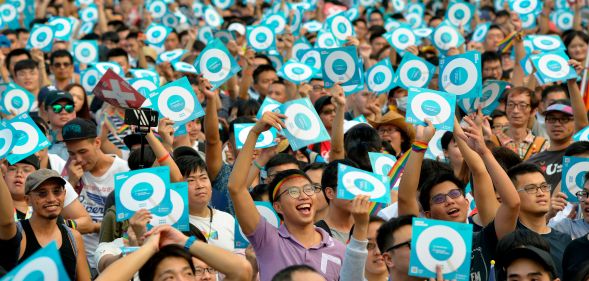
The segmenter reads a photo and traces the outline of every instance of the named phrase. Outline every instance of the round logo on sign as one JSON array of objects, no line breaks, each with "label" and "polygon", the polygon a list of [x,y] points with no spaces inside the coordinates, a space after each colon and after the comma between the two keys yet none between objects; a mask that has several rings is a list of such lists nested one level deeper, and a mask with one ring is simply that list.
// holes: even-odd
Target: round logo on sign
[{"label": "round logo on sign", "polygon": [[11,124],[17,132],[21,132],[12,150],[12,154],[21,155],[26,154],[34,150],[38,146],[39,140],[39,136],[34,132],[38,131],[31,125],[25,122],[15,122]]},{"label": "round logo on sign", "polygon": [[259,50],[266,50],[271,47],[274,42],[275,38],[274,39],[274,34],[270,28],[263,26],[259,26],[252,29],[248,36],[249,41],[252,46],[253,47]]},{"label": "round logo on sign", "polygon": [[413,33],[417,36],[422,37],[422,38],[430,36],[433,31],[431,28],[419,28],[414,30],[413,29]]},{"label": "round logo on sign", "polygon": [[56,18],[51,20],[49,24],[55,27],[55,36],[58,37],[68,37],[72,31],[72,26],[69,20],[65,18]]},{"label": "round logo on sign", "polygon": [[20,89],[16,88],[4,92],[4,103],[5,101],[4,108],[9,112],[15,112],[17,115],[21,113],[27,112],[30,108],[32,104],[29,95]]},{"label": "round logo on sign", "polygon": [[326,57],[325,62],[324,69],[325,67],[325,73],[328,77],[328,78],[334,82],[339,82],[344,83],[349,80],[354,76],[356,69],[354,59],[347,53],[343,51],[336,51],[331,53]]},{"label": "round logo on sign", "polygon": [[341,15],[337,15],[332,19],[331,26],[331,31],[335,38],[342,41],[346,40],[347,37],[352,36],[353,32],[353,27],[350,22],[347,18]]},{"label": "round logo on sign", "polygon": [[360,172],[356,171],[352,171],[345,173],[342,177],[342,181],[347,191],[355,195],[369,194],[372,200],[373,199],[379,198],[385,195],[388,191],[386,186],[381,181],[377,179],[373,176]]},{"label": "round logo on sign", "polygon": [[131,83],[131,86],[144,96],[147,97],[148,94],[157,89],[157,86],[154,82],[149,79],[143,79],[139,78]]},{"label": "round logo on sign", "polygon": [[13,146],[14,142],[14,137],[13,132],[10,128],[5,128],[0,130],[0,158],[4,158],[9,151],[10,151]]},{"label": "round logo on sign", "polygon": [[48,26],[40,26],[40,27],[34,30],[30,35],[30,41],[32,46],[38,48],[42,49],[50,45],[53,41],[54,34],[52,29]]},{"label": "round logo on sign", "polygon": [[167,26],[170,27],[176,27],[179,23],[180,22],[179,18],[175,15],[171,13],[166,13],[162,18],[162,23]]},{"label": "round logo on sign", "polygon": [[559,56],[551,54],[542,56],[537,63],[539,70],[545,75],[555,79],[559,79],[564,77],[568,75],[570,68],[567,61],[563,58]]},{"label": "round logo on sign", "polygon": [[151,26],[148,30],[146,34],[146,36],[148,43],[156,45],[159,44],[163,43],[167,37],[168,32],[164,26],[156,25],[155,26]]},{"label": "round logo on sign", "polygon": [[455,30],[452,27],[448,26],[442,26],[437,29],[434,33],[434,42],[437,46],[439,49],[446,50],[450,49],[451,47],[455,47],[457,46],[459,41],[459,37]]},{"label": "round logo on sign", "polygon": [[154,1],[148,6],[148,10],[153,18],[156,19],[160,19],[166,14],[167,10],[167,4],[162,1]]},{"label": "round logo on sign", "polygon": [[446,91],[458,95],[463,95],[469,93],[477,83],[478,75],[479,75],[476,67],[473,62],[465,58],[458,58],[453,60],[445,66],[441,75],[444,89]]},{"label": "round logo on sign", "polygon": [[[184,201],[181,195],[174,189],[170,189],[170,201],[172,202],[172,206],[171,210],[169,214],[165,216],[159,216],[155,214],[152,214],[152,218],[151,222],[158,222],[158,225],[163,224],[167,224],[172,225],[178,222],[184,212]],[[155,223],[150,223],[153,224]]]},{"label": "round logo on sign", "polygon": [[88,64],[96,62],[98,55],[97,51],[96,46],[89,42],[82,41],[78,41],[78,45],[77,43],[74,50],[74,56],[80,63],[84,64]]},{"label": "round logo on sign", "polygon": [[561,41],[554,37],[546,36],[538,36],[540,37],[536,37],[532,40],[534,46],[540,49],[545,50],[553,50],[557,49],[561,47]]},{"label": "round logo on sign", "polygon": [[417,241],[415,241],[417,257],[422,265],[432,272],[436,272],[436,265],[444,263],[452,264],[452,267],[444,266],[442,272],[445,274],[449,273],[460,267],[463,263],[467,254],[465,242],[457,231],[448,226],[436,225],[426,229],[417,237]]},{"label": "round logo on sign", "polygon": [[187,121],[186,119],[190,117],[190,115],[193,111],[196,103],[195,98],[190,92],[184,88],[177,86],[172,86],[167,88],[159,94],[158,99],[158,110],[162,115],[167,117],[176,122],[182,122]]},{"label": "round logo on sign", "polygon": [[141,209],[151,209],[159,205],[165,197],[165,191],[162,187],[166,185],[160,177],[152,173],[139,173],[131,176],[126,180],[125,180],[120,189],[119,198],[123,206],[130,211],[137,211]]},{"label": "round logo on sign", "polygon": [[393,32],[391,36],[391,43],[397,48],[401,50],[405,50],[407,47],[411,46],[416,45],[416,40],[415,36],[412,31],[406,28],[399,28],[394,31]]},{"label": "round logo on sign", "polygon": [[206,23],[210,26],[215,27],[219,27],[222,23],[222,19],[218,13],[214,10],[214,8],[209,7],[205,9],[204,16]]},{"label": "round logo on sign", "polygon": [[179,61],[180,62],[175,62],[173,65],[173,67],[175,71],[184,72],[190,73],[197,74],[197,72],[193,65],[192,65],[188,63]]},{"label": "round logo on sign", "polygon": [[512,10],[518,13],[519,14],[529,14],[534,12],[537,8],[538,4],[537,0],[521,0],[519,1],[513,1],[513,6]]},{"label": "round logo on sign", "polygon": [[269,25],[274,29],[277,34],[282,34],[286,26],[286,19],[280,15],[275,14],[268,17],[265,24]]},{"label": "round logo on sign", "polygon": [[294,104],[286,108],[285,115],[289,117],[285,121],[286,129],[294,136],[299,139],[306,140],[312,140],[317,138],[320,134],[320,121],[313,117],[317,114],[308,108],[300,104]]},{"label": "round logo on sign", "polygon": [[478,42],[483,42],[488,31],[489,26],[487,25],[479,25],[475,30],[473,34],[472,40]]},{"label": "round logo on sign", "polygon": [[585,162],[579,162],[572,165],[568,170],[564,178],[568,188],[569,188],[569,193],[573,195],[580,191],[584,184],[584,177],[585,173],[589,170],[589,163]]},{"label": "round logo on sign", "polygon": [[18,12],[14,5],[8,4],[4,4],[0,6],[0,13],[2,17],[2,19],[6,22],[10,22],[16,20],[17,20],[18,14]]},{"label": "round logo on sign", "polygon": [[198,68],[205,78],[213,82],[221,81],[228,75],[231,68],[231,63],[230,59],[226,53],[218,49],[209,49],[201,55],[201,57]]},{"label": "round logo on sign", "polygon": [[417,60],[412,60],[405,62],[398,71],[401,82],[407,87],[414,87],[423,88],[428,81],[429,75],[429,70],[427,66],[424,62]]},{"label": "round logo on sign", "polygon": [[497,100],[498,96],[500,93],[500,89],[499,85],[495,83],[492,83],[487,85],[487,86],[483,88],[483,93],[482,98],[479,98],[475,99],[474,106],[476,108],[480,107],[484,108],[490,105],[496,100]]},{"label": "round logo on sign", "polygon": [[30,277],[33,280],[59,280],[59,273],[57,265],[51,258],[44,256],[34,259],[34,262],[29,262],[17,272],[12,280],[29,280]]},{"label": "round logo on sign", "polygon": [[427,119],[431,120],[434,125],[440,124],[444,122],[450,118],[451,112],[451,107],[447,100],[441,96],[437,95],[428,95],[428,93],[420,93],[415,96],[411,105],[411,110],[418,120],[423,120]]},{"label": "round logo on sign", "polygon": [[373,68],[368,74],[367,80],[369,88],[374,92],[379,93],[385,91],[392,82],[393,76],[391,69],[384,65],[378,65]]},{"label": "round logo on sign", "polygon": [[102,74],[106,73],[109,68],[117,74],[120,75],[123,73],[122,67],[116,63],[108,62],[99,62],[101,63],[97,63],[94,65],[98,71]]},{"label": "round logo on sign", "polygon": [[321,60],[320,53],[316,50],[310,50],[305,53],[301,58],[301,62],[312,67],[316,69],[321,69]]},{"label": "round logo on sign", "polygon": [[391,158],[382,156],[377,158],[374,164],[375,171],[380,171],[381,176],[382,175],[388,175],[388,174],[394,165],[395,165],[396,161]]},{"label": "round logo on sign", "polygon": [[94,68],[90,68],[82,72],[81,77],[81,83],[84,88],[87,92],[92,92],[92,91],[98,82],[101,76],[99,72]]},{"label": "round logo on sign", "polygon": [[302,63],[289,63],[284,66],[283,71],[287,77],[288,76],[291,79],[298,82],[302,82],[307,80],[311,78],[313,72],[310,68],[310,67]]},{"label": "round logo on sign", "polygon": [[448,18],[450,22],[456,26],[460,26],[460,25],[464,26],[470,19],[472,17],[470,8],[464,3],[454,3],[450,8],[448,12]]}]

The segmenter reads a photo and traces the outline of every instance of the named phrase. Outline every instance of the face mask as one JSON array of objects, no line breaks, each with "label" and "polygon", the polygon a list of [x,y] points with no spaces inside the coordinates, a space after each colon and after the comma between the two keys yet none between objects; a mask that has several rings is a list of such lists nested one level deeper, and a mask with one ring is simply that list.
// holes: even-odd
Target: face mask
[{"label": "face mask", "polygon": [[403,97],[397,98],[396,99],[397,108],[402,111],[406,111],[407,105],[407,96]]}]

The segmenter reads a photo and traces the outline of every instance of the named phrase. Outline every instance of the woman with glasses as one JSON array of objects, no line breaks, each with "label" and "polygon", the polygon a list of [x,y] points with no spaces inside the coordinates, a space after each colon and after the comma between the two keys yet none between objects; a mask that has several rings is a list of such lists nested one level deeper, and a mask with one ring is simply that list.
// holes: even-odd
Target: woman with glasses
[{"label": "woman with glasses", "polygon": [[238,156],[228,184],[228,189],[235,208],[235,213],[242,230],[255,250],[259,266],[260,280],[267,281],[282,269],[295,264],[306,264],[321,270],[326,279],[332,281],[338,280],[345,249],[344,245],[330,237],[327,232],[314,226],[314,220],[316,209],[317,195],[322,190],[311,181],[305,173],[298,169],[288,170],[278,173],[269,185],[269,197],[274,209],[283,220],[283,224],[277,229],[271,226],[259,213],[248,191],[248,187],[246,183],[247,175],[244,171],[249,170],[254,147],[258,136],[265,131],[273,127],[279,130],[286,127],[283,120],[286,116],[272,112],[266,112],[251,130],[243,147]]}]

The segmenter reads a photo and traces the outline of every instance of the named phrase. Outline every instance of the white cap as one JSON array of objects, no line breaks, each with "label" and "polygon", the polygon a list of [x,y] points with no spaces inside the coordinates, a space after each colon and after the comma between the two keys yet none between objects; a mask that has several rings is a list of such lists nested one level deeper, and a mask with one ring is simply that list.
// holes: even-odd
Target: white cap
[{"label": "white cap", "polygon": [[246,29],[244,25],[240,23],[236,22],[235,22],[231,24],[230,24],[227,29],[229,31],[234,31],[240,34],[241,35],[245,35],[246,31]]}]

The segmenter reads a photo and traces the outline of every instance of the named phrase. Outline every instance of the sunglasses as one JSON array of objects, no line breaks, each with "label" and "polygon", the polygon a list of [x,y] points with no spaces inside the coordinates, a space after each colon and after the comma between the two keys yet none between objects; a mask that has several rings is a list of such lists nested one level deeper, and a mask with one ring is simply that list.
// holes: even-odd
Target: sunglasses
[{"label": "sunglasses", "polygon": [[64,105],[58,104],[54,104],[56,105],[52,105],[52,109],[54,113],[61,113],[64,108],[67,113],[71,113],[74,112],[74,105],[70,104]]},{"label": "sunglasses", "polygon": [[32,191],[31,194],[35,194],[36,195],[40,198],[45,198],[51,193],[56,197],[58,197],[62,195],[65,191],[65,189],[63,188],[57,188],[49,191],[45,190],[37,191]]}]

